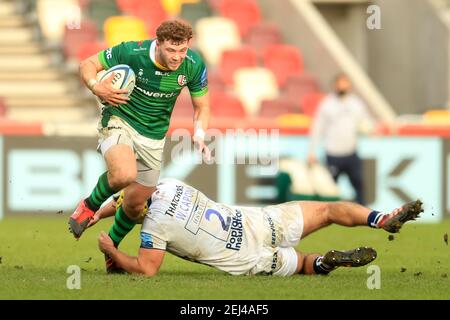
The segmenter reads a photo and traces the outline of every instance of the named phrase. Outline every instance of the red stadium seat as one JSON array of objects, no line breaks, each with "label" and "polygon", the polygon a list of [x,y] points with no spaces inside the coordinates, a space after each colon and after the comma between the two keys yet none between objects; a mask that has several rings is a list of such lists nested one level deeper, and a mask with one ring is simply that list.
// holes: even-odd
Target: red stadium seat
[{"label": "red stadium seat", "polygon": [[78,4],[80,7],[82,11],[87,10],[90,4],[91,0],[78,0]]},{"label": "red stadium seat", "polygon": [[122,12],[128,14],[135,16],[143,20],[151,37],[155,37],[157,28],[164,20],[168,19],[168,15],[163,6],[160,0],[116,0],[117,5]]},{"label": "red stadium seat", "polygon": [[251,47],[246,46],[242,46],[240,49],[227,50],[222,53],[221,61],[219,67],[219,71],[223,78],[226,85],[231,86],[233,83],[233,76],[235,71],[240,68],[247,67],[256,67],[258,64],[258,57],[256,51]]},{"label": "red stadium seat", "polygon": [[308,93],[303,96],[300,100],[301,107],[303,111],[304,114],[309,116],[313,118],[315,114],[320,103],[325,96],[326,95],[320,92],[311,92],[313,93]]},{"label": "red stadium seat", "polygon": [[80,29],[72,29],[66,28],[63,37],[63,48],[64,54],[66,58],[76,58],[79,50],[82,45],[86,43],[91,43],[96,41],[98,37],[98,30],[96,25],[93,21],[85,20],[81,22]]},{"label": "red stadium seat", "polygon": [[225,89],[225,83],[222,76],[218,72],[210,71],[212,72],[208,72],[208,86],[209,90],[214,91],[224,91]]},{"label": "red stadium seat", "polygon": [[105,44],[101,42],[93,41],[95,42],[88,42],[81,44],[77,52],[77,57],[78,61],[81,61],[107,48],[106,44]]},{"label": "red stadium seat", "polygon": [[290,101],[294,102],[299,105],[300,104],[299,99],[306,94],[312,92],[319,92],[320,90],[318,82],[315,76],[310,74],[302,73],[304,74],[290,76],[287,80],[283,93],[283,97]]},{"label": "red stadium seat", "polygon": [[178,97],[173,110],[172,117],[173,118],[193,118],[194,112],[191,97],[189,92],[187,89],[183,89],[179,96]]},{"label": "red stadium seat", "polygon": [[282,37],[278,27],[274,24],[265,23],[261,23],[252,27],[249,32],[244,39],[245,43],[259,50],[263,50],[267,46],[275,44],[280,44],[282,41]]},{"label": "red stadium seat", "polygon": [[270,70],[274,73],[277,79],[278,83],[280,87],[284,87],[289,76],[302,74],[303,70],[303,60],[299,49],[296,47],[288,45],[272,45],[267,47],[264,51],[263,56],[264,66]]},{"label": "red stadium seat", "polygon": [[238,1],[232,0],[222,0],[219,9],[220,14],[224,17],[228,18],[234,21],[237,25],[240,32],[241,36],[246,36],[252,27],[260,23],[262,19],[260,11],[258,4],[255,0],[242,0]]},{"label": "red stadium seat", "polygon": [[122,13],[129,14],[133,14],[135,10],[136,4],[140,0],[116,0],[116,2],[117,6]]},{"label": "red stadium seat", "polygon": [[6,116],[7,110],[8,109],[6,103],[5,99],[2,97],[0,97],[0,117],[4,117]]},{"label": "red stadium seat", "polygon": [[273,100],[263,100],[259,114],[262,117],[273,118],[285,114],[296,114],[300,113],[300,109],[298,105],[288,100],[281,98]]},{"label": "red stadium seat", "polygon": [[221,91],[211,91],[211,112],[213,117],[222,118],[245,118],[246,114],[241,102],[238,98],[225,92]]},{"label": "red stadium seat", "polygon": [[212,9],[218,13],[220,12],[220,8],[222,4],[223,0],[208,0],[208,3],[211,8]]}]

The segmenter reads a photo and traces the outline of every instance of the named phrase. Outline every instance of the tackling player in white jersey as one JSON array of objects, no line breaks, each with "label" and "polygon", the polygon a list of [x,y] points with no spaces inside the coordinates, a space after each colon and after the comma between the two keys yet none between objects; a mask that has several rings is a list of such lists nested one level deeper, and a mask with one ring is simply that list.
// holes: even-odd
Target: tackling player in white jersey
[{"label": "tackling player in white jersey", "polygon": [[[214,202],[194,188],[174,179],[166,179],[161,181],[148,203],[148,208],[143,221],[141,231],[141,244],[138,257],[131,257],[118,250],[109,236],[103,232],[99,235],[99,249],[112,258],[117,267],[128,272],[152,276],[157,273],[161,265],[166,251],[182,258],[211,266],[233,275],[269,274],[287,276],[299,273],[308,274],[326,274],[340,266],[355,267],[366,265],[376,258],[376,252],[373,248],[362,247],[347,251],[331,250],[324,255],[316,254],[305,254],[294,250],[300,240],[313,232],[333,223],[348,226],[368,225],[374,228],[381,228],[392,233],[398,232],[404,223],[418,217],[423,210],[419,200],[407,204],[388,214],[381,213],[353,203],[345,202],[330,202],[296,201],[260,208],[230,206]],[[97,212],[90,224],[90,227],[100,219],[114,214],[113,206],[106,206]]]}]

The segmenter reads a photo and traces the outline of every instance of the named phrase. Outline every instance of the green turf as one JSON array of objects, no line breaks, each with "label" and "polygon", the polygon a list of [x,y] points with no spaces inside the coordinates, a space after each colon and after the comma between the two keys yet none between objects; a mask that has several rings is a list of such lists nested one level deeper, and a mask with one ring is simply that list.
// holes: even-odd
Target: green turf
[{"label": "green turf", "polygon": [[[162,269],[156,277],[148,278],[132,275],[106,275],[102,253],[98,252],[96,239],[101,229],[107,231],[112,221],[103,221],[85,233],[80,241],[75,241],[67,230],[67,216],[57,216],[53,218],[26,217],[18,218],[8,218],[0,222],[0,299],[215,299],[428,299],[450,299],[450,247],[445,244],[442,236],[450,231],[450,220],[438,225],[410,223],[390,242],[386,232],[362,227],[357,228],[329,227],[303,240],[299,248],[307,252],[323,252],[333,248],[344,249],[364,245],[372,246],[378,250],[378,257],[371,265],[379,265],[381,272],[381,289],[369,290],[366,285],[368,276],[367,267],[355,268],[342,268],[327,276],[297,276],[285,278],[258,276],[253,277],[231,276],[205,266],[188,262],[167,254]],[[68,290],[65,283],[70,275],[66,272],[69,265],[81,266],[81,290]],[[130,254],[137,253],[138,244],[138,227],[123,243],[122,248]]]}]

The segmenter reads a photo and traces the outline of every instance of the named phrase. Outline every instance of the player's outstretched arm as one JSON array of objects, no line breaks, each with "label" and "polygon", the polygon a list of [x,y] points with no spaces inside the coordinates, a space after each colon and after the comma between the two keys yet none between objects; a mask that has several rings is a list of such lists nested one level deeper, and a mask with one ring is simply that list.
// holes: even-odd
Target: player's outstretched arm
[{"label": "player's outstretched arm", "polygon": [[102,231],[99,237],[98,243],[101,251],[111,257],[117,265],[119,267],[130,273],[142,274],[146,276],[154,276],[158,272],[163,260],[165,254],[165,250],[153,249],[148,249],[140,248],[139,251],[138,257],[129,256],[114,247],[113,241],[106,233]]},{"label": "player's outstretched arm", "polygon": [[87,228],[91,227],[95,224],[100,220],[111,216],[114,216],[116,212],[116,201],[112,200],[104,206],[99,209],[94,215],[92,219],[88,222]]},{"label": "player's outstretched arm", "polygon": [[209,148],[206,145],[204,141],[205,137],[205,133],[208,128],[210,117],[210,112],[209,93],[207,93],[202,96],[198,97],[192,97],[192,100],[194,108],[194,132],[193,141],[196,145],[201,153],[204,153],[207,161],[209,161],[211,156]]}]

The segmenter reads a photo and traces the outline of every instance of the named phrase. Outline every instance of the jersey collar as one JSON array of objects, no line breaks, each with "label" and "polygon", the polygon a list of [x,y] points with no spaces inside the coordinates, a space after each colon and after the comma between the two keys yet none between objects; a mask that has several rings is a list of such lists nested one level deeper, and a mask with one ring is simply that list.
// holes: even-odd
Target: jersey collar
[{"label": "jersey collar", "polygon": [[165,71],[169,71],[171,70],[163,66],[156,61],[156,40],[153,40],[151,43],[150,47],[149,54],[151,60],[157,68],[158,68]]}]

